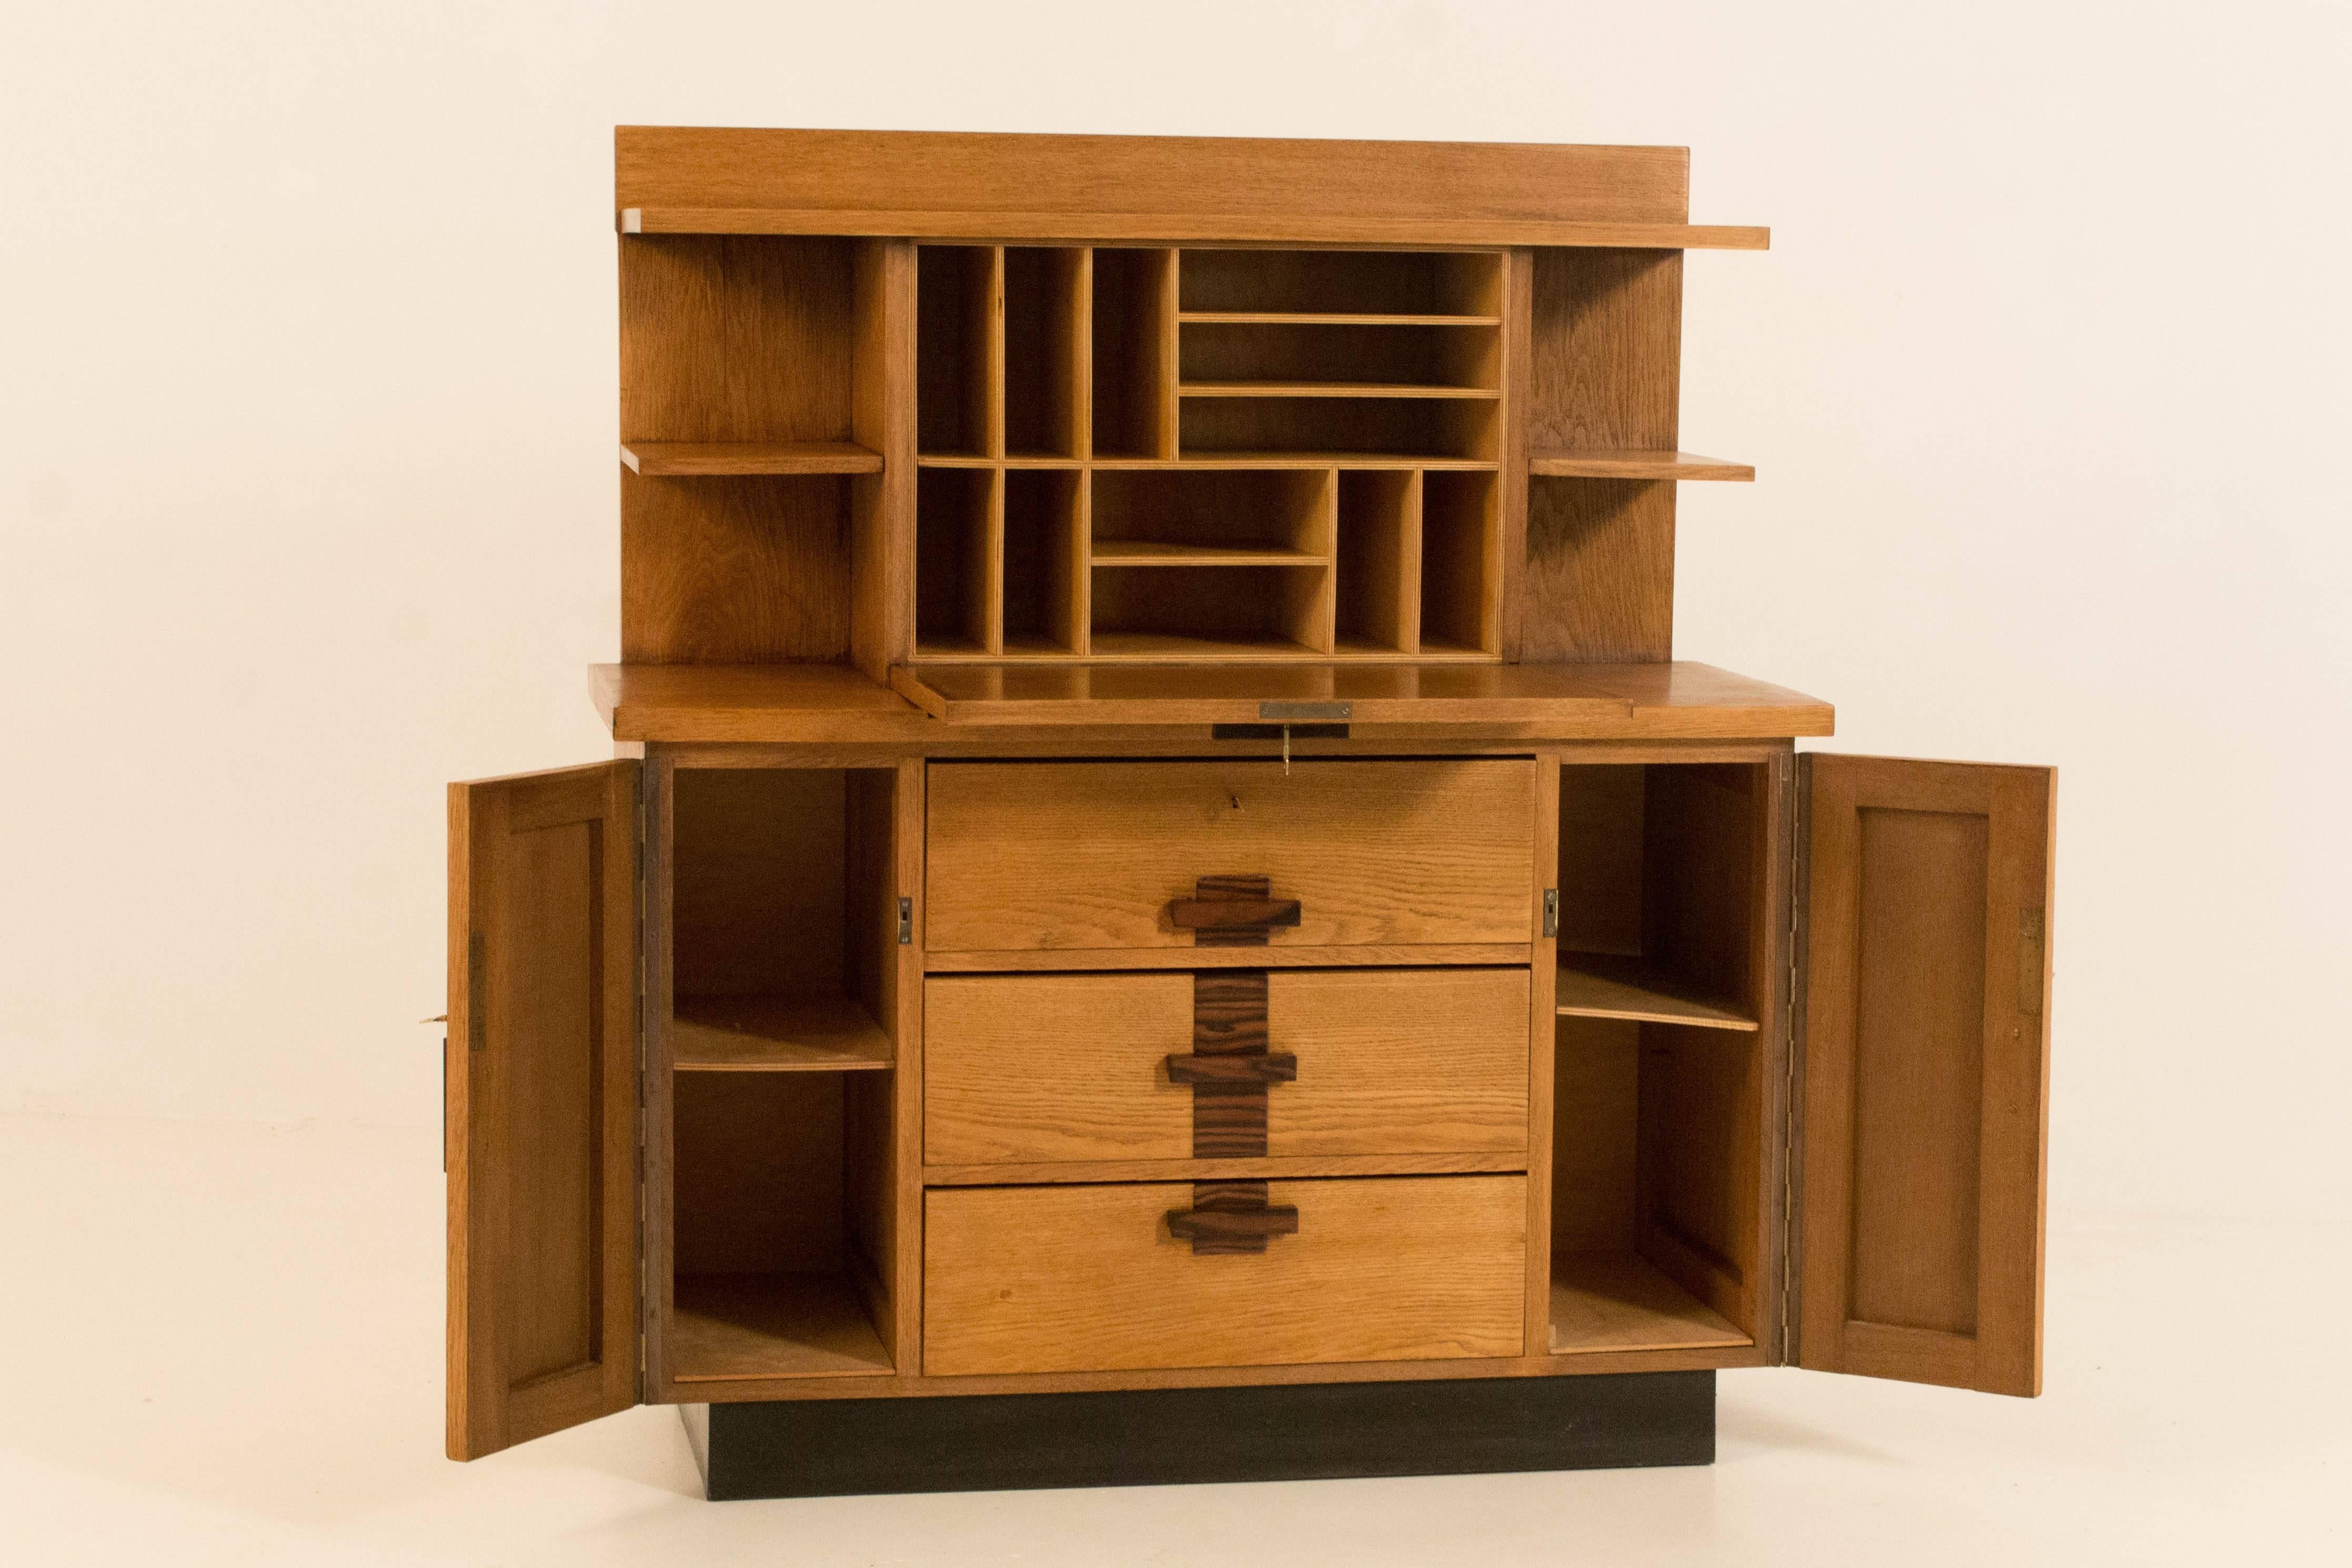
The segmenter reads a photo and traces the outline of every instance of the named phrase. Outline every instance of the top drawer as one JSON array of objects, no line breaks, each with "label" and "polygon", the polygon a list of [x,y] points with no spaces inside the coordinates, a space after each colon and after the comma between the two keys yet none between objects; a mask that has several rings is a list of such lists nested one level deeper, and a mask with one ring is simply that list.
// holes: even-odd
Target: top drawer
[{"label": "top drawer", "polygon": [[[1535,763],[1526,759],[1389,761],[1241,762],[935,763],[929,770],[925,941],[932,955],[1011,952],[1165,949],[1234,943],[1300,946],[1528,943],[1535,934]],[[1262,877],[1270,901],[1222,911],[1198,895],[1202,878],[1223,879],[1228,889]],[[1229,913],[1272,915],[1272,924],[1221,932],[1215,923]]]}]

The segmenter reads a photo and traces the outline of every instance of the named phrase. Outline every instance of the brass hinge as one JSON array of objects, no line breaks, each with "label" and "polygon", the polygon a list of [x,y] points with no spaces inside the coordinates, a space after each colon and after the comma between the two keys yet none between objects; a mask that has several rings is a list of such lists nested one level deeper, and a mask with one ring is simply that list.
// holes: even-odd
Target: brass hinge
[{"label": "brass hinge", "polygon": [[1555,938],[1559,935],[1559,894],[1558,888],[1548,888],[1542,891],[1542,908],[1541,934],[1545,939]]},{"label": "brass hinge", "polygon": [[912,944],[912,905],[910,897],[902,897],[898,900],[898,914],[897,942],[901,945]]}]

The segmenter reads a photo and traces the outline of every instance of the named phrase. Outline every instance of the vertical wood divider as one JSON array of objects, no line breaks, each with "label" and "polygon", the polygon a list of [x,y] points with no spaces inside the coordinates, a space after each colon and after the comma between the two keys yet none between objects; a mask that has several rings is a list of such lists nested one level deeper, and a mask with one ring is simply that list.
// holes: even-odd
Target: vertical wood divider
[{"label": "vertical wood divider", "polygon": [[1178,393],[1180,372],[1179,311],[1181,294],[1181,252],[1173,247],[1161,252],[1158,305],[1159,345],[1155,391],[1158,423],[1157,458],[1171,460],[1180,455],[1180,400]]},{"label": "vertical wood divider", "polygon": [[[983,512],[977,536],[975,570],[972,585],[979,636],[984,653],[994,658],[1003,652],[1003,580],[1006,469],[998,466],[985,470],[986,482],[982,502]],[[1001,446],[1001,399],[997,432]]]},{"label": "vertical wood divider", "polygon": [[1004,308],[1005,275],[1004,251],[1002,246],[987,247],[987,278],[979,298],[980,329],[983,349],[980,361],[982,384],[979,390],[982,412],[983,456],[1002,460],[1006,451],[1005,312]]},{"label": "vertical wood divider", "polygon": [[673,1007],[674,815],[675,765],[667,756],[646,757],[641,771],[645,844],[641,861],[641,1014],[643,1031],[641,1103],[645,1121],[640,1188],[643,1270],[644,1398],[652,1403],[668,1397],[666,1350],[667,1328],[674,1310],[674,1149],[673,1087],[667,1025]]},{"label": "vertical wood divider", "polygon": [[1091,626],[1091,493],[1094,472],[1091,467],[1082,467],[1075,476],[1076,488],[1072,542],[1073,557],[1070,647],[1077,657],[1084,658],[1090,653]]},{"label": "vertical wood divider", "polygon": [[1081,461],[1091,458],[1093,448],[1092,425],[1093,405],[1092,387],[1093,250],[1084,247],[1066,253],[1071,258],[1072,281],[1067,299],[1073,316],[1068,327],[1067,348],[1070,359],[1066,369],[1071,391],[1070,428],[1067,434],[1067,451]]},{"label": "vertical wood divider", "polygon": [[1421,651],[1421,634],[1424,472],[1417,468],[1409,472],[1402,501],[1402,514],[1400,519],[1398,637],[1401,652],[1417,657]]},{"label": "vertical wood divider", "polygon": [[1523,636],[1529,473],[1526,411],[1530,405],[1530,370],[1532,353],[1533,251],[1518,247],[1505,253],[1502,298],[1501,408],[1503,447],[1498,475],[1500,521],[1498,595],[1501,657],[1507,662],[1520,662]]},{"label": "vertical wood divider", "polygon": [[916,363],[915,321],[916,248],[908,239],[859,240],[855,258],[855,341],[853,350],[852,437],[882,456],[882,471],[853,478],[851,511],[851,656],[856,666],[871,679],[886,683],[890,666],[906,661],[913,649],[915,608]]},{"label": "vertical wood divider", "polygon": [[919,1373],[921,1346],[923,998],[923,874],[926,764],[919,757],[899,762],[893,795],[897,817],[894,839],[896,897],[912,900],[912,942],[898,947],[898,975],[894,1071],[895,1252],[891,1287],[894,1300],[892,1359],[900,1376]]},{"label": "vertical wood divider", "polygon": [[1558,886],[1561,753],[1538,752],[1535,804],[1534,848],[1538,898],[1530,916],[1531,960],[1528,1163],[1528,1342],[1522,1352],[1532,1357],[1549,1353],[1551,1224],[1556,1037],[1557,939],[1543,935],[1540,889]]},{"label": "vertical wood divider", "polygon": [[1767,847],[1754,873],[1759,910],[1751,937],[1756,997],[1761,1026],[1757,1040],[1764,1082],[1760,1234],[1756,1255],[1761,1260],[1752,1336],[1770,1365],[1793,1361],[1785,1331],[1795,1321],[1790,1255],[1797,1152],[1792,1143],[1791,1098],[1796,1089],[1791,1030],[1796,931],[1797,822],[1794,743],[1784,740],[1768,767],[1761,820],[1755,825],[1758,841]]}]

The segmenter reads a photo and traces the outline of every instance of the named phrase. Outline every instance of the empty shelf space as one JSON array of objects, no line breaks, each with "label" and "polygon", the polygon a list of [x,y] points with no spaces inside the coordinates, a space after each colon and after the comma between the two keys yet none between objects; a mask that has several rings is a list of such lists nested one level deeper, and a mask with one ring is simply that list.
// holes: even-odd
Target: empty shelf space
[{"label": "empty shelf space", "polygon": [[621,459],[631,470],[644,477],[705,477],[874,473],[883,468],[881,455],[866,447],[847,441],[730,442],[667,442],[637,441],[624,443],[620,448]]},{"label": "empty shelf space", "polygon": [[1556,1013],[1564,1016],[1652,1022],[1751,1032],[1760,1027],[1758,1019],[1633,958],[1580,952],[1561,953],[1556,986]]},{"label": "empty shelf space", "polygon": [[1303,566],[1326,564],[1329,557],[1306,551],[1273,546],[1259,547],[1113,540],[1096,542],[1091,552],[1094,565],[1138,567],[1219,565],[1240,566],[1262,565]]},{"label": "empty shelf space", "polygon": [[1529,453],[1529,472],[1534,477],[1616,479],[1620,479],[1753,481],[1754,467],[1679,451],[1663,450],[1538,449]]},{"label": "empty shelf space", "polygon": [[1334,325],[1379,326],[1486,327],[1499,325],[1502,318],[1496,315],[1465,314],[1423,314],[1385,312],[1203,310],[1180,311],[1179,322],[1229,325]]},{"label": "empty shelf space", "polygon": [[1554,1256],[1550,1286],[1549,1350],[1555,1354],[1594,1352],[1745,1347],[1753,1340],[1635,1252],[1578,1252]]},{"label": "empty shelf space", "polygon": [[1496,471],[1500,465],[1493,459],[1433,454],[1391,454],[1358,451],[1269,449],[1190,453],[1180,458],[1097,458],[1091,466],[1097,470],[1115,471],[1326,468],[1356,469],[1428,469],[1459,471]]},{"label": "empty shelf space", "polygon": [[1314,650],[1295,640],[1276,636],[1252,637],[1221,638],[1150,632],[1108,632],[1097,630],[1093,634],[1089,657],[1103,661],[1157,660],[1174,662],[1213,662],[1316,658]]},{"label": "empty shelf space", "polygon": [[675,1381],[710,1382],[787,1376],[888,1375],[894,1364],[854,1291],[844,1279],[825,1274],[752,1273],[749,1274],[682,1274],[675,1279],[673,1310],[667,1322],[665,1354]]},{"label": "empty shelf space", "polygon": [[1181,383],[1178,389],[1180,396],[1191,398],[1357,398],[1402,399],[1499,399],[1498,389],[1437,384],[1339,382],[1230,381]]},{"label": "empty shelf space", "polygon": [[678,998],[670,1031],[672,1067],[680,1071],[851,1070],[888,1068],[894,1064],[890,1039],[860,1005],[845,997],[817,998],[743,995]]}]

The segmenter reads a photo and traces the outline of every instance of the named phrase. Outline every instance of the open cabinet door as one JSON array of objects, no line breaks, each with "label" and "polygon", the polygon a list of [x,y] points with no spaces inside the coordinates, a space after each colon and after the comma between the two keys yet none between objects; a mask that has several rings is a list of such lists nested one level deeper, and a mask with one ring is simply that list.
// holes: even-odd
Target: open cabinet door
[{"label": "open cabinet door", "polygon": [[638,763],[617,763],[450,786],[450,1016],[445,1090],[448,1216],[447,1447],[451,1458],[468,1459],[635,1405],[640,1394],[637,1203]]},{"label": "open cabinet door", "polygon": [[2031,1396],[2040,1392],[2047,1072],[2048,917],[2052,882],[2053,770],[1808,754],[1804,759],[1807,928],[1803,1016],[1797,1363],[1806,1367]]}]

